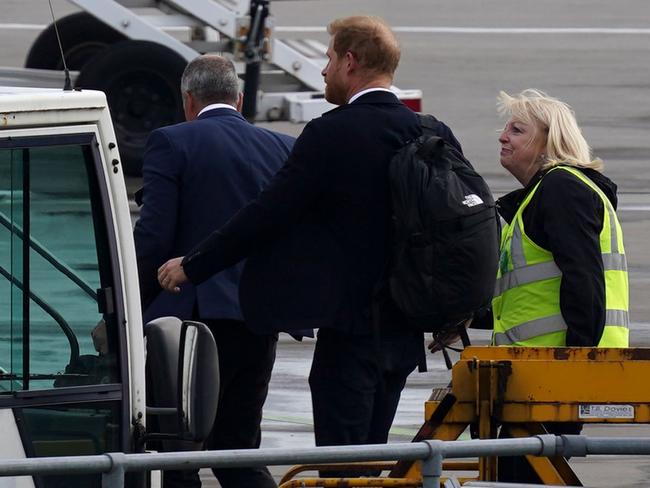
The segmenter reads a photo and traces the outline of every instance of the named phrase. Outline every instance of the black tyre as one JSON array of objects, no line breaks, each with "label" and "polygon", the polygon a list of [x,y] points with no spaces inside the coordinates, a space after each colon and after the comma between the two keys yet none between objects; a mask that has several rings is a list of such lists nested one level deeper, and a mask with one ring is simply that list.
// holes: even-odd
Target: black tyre
[{"label": "black tyre", "polygon": [[[79,70],[90,60],[104,50],[110,45],[125,39],[123,35],[86,12],[79,12],[61,18],[57,23],[68,68],[72,70]],[[32,45],[26,59],[25,67],[30,68],[62,70],[63,66],[53,23],[38,36]]]},{"label": "black tyre", "polygon": [[141,173],[142,153],[149,133],[156,128],[184,120],[180,83],[181,76],[187,63],[179,54],[159,44],[146,41],[136,41],[128,40],[110,46],[99,56],[87,63],[81,71],[76,83],[77,88],[101,90],[106,93],[119,146],[125,174],[136,175]]}]

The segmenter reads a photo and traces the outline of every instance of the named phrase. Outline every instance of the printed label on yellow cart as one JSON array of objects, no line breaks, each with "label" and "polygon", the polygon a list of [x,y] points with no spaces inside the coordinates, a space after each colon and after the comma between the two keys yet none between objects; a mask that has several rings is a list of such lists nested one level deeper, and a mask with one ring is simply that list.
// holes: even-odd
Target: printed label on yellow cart
[{"label": "printed label on yellow cart", "polygon": [[596,418],[601,419],[633,419],[635,414],[633,405],[621,405],[599,404],[590,404],[586,405],[579,405],[579,418],[584,419],[592,419]]}]

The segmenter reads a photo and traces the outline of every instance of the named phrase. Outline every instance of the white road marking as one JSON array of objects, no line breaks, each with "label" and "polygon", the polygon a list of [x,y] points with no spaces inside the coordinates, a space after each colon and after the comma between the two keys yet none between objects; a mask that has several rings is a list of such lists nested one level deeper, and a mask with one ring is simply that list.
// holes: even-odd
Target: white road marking
[{"label": "white road marking", "polygon": [[41,30],[46,28],[46,25],[32,24],[10,23],[0,24],[0,29],[26,30]]},{"label": "white road marking", "polygon": [[[396,26],[391,29],[399,33],[430,33],[434,34],[441,33],[476,34],[602,34],[625,35],[650,35],[650,28],[627,28],[587,27],[583,28],[577,27],[560,28],[542,27],[503,28],[497,27],[446,27],[424,26]],[[277,32],[302,32],[325,33],[327,29],[323,26],[277,26],[273,29]],[[0,29],[25,30],[43,30],[47,25],[21,23],[0,23]]]},{"label": "white road marking", "polygon": [[[579,28],[575,27],[563,28],[530,27],[526,28],[456,27],[400,26],[396,26],[391,29],[398,33],[430,33],[434,34],[441,33],[475,34],[602,34],[625,35],[650,35],[650,28],[607,28],[603,27],[589,28]],[[326,28],[318,26],[278,26],[273,29],[277,32],[307,32],[322,33],[326,32]]]},{"label": "white road marking", "polygon": [[618,206],[617,210],[618,212],[625,211],[640,211],[645,212],[650,211],[650,205],[620,205],[622,206]]}]

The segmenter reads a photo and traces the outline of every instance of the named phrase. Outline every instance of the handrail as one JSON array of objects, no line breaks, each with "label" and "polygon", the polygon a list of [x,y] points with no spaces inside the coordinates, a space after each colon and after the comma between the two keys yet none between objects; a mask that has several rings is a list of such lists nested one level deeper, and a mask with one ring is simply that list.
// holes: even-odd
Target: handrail
[{"label": "handrail", "polygon": [[519,456],[523,455],[550,456],[585,456],[589,454],[650,454],[650,438],[628,437],[615,438],[568,435],[541,435],[527,438],[457,441],[430,440],[408,443],[377,445],[336,446],[301,449],[290,449],[276,448],[220,451],[176,452],[144,454],[109,453],[95,456],[57,457],[0,460],[0,476],[83,474],[102,473],[102,488],[123,488],[125,472],[176,469],[191,469],[207,467],[245,467],[295,464],[399,460],[422,460],[422,487],[427,488],[439,488],[443,459],[482,456]]},{"label": "handrail", "polygon": [[[70,326],[60,314],[41,298],[30,290],[28,294],[30,299],[55,320],[62,330],[68,340],[70,347],[70,364],[74,364],[78,361],[80,354],[79,346],[77,338]],[[0,265],[0,274],[17,287],[24,292],[24,287],[22,282],[8,272],[5,268]]]},{"label": "handrail", "polygon": [[[97,301],[97,295],[96,291],[61,260],[55,256],[41,244],[30,236],[28,245],[59,271],[72,281],[83,291],[94,300]],[[0,212],[0,223],[11,232],[16,234],[22,240],[24,240],[24,233],[21,227],[11,221],[4,213]]]}]

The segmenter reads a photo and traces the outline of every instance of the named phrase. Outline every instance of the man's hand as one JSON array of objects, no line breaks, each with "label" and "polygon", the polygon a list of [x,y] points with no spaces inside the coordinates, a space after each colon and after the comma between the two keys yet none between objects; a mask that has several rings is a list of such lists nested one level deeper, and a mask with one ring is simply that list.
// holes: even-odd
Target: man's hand
[{"label": "man's hand", "polygon": [[460,322],[455,326],[443,331],[433,334],[434,338],[427,346],[431,353],[434,353],[441,350],[445,347],[447,347],[461,340],[461,331],[463,326],[466,330],[471,324],[474,319],[470,318]]},{"label": "man's hand", "polygon": [[183,256],[175,258],[169,260],[158,269],[158,280],[161,287],[170,292],[177,293],[181,291],[179,285],[189,280],[188,279],[181,264]]},{"label": "man's hand", "polygon": [[446,331],[435,335],[434,340],[430,342],[427,346],[430,352],[434,353],[441,350],[445,347],[449,346],[460,340],[460,334],[455,331]]}]

